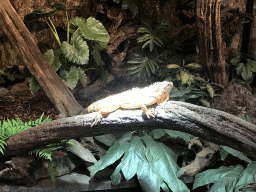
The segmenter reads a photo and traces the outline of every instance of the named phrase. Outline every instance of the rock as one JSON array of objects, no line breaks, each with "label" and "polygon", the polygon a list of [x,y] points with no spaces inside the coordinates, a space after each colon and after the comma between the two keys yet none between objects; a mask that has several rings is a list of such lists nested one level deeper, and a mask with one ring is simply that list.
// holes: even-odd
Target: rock
[{"label": "rock", "polygon": [[15,84],[11,89],[12,90],[10,90],[12,94],[14,97],[25,96],[32,96],[32,94],[29,87],[26,82],[22,82],[22,83]]},{"label": "rock", "polygon": [[0,97],[3,97],[9,93],[9,90],[3,87],[0,87]]}]

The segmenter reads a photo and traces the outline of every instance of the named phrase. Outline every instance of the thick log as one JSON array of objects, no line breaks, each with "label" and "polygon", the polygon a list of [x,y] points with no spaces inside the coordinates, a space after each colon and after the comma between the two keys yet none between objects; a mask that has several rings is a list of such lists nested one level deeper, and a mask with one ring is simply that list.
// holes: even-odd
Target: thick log
[{"label": "thick log", "polygon": [[[89,125],[92,123],[96,113],[93,113],[66,118],[57,120],[43,124],[12,136],[7,141],[7,146],[5,152],[6,156],[11,156],[18,155],[42,145],[51,143],[66,139],[76,138],[85,136],[87,137],[100,135],[119,132],[125,132],[137,130],[154,129],[170,129],[185,132],[220,145],[228,146],[243,152],[248,155],[248,157],[255,160],[256,158],[256,126],[250,123],[228,113],[213,109],[178,101],[170,101],[166,104],[157,106],[155,110],[156,117],[148,119],[142,112],[141,110],[118,110],[110,114],[97,125],[92,127]],[[4,156],[0,156],[2,159]]]}]

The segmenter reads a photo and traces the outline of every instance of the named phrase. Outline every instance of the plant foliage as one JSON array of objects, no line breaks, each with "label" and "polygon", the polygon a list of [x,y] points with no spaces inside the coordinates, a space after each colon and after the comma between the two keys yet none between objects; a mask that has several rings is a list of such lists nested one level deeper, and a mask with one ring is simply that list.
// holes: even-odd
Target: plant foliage
[{"label": "plant foliage", "polygon": [[163,40],[165,37],[166,32],[168,28],[167,29],[167,24],[163,22],[162,23],[158,23],[153,29],[152,25],[153,26],[149,21],[147,22],[143,22],[142,20],[143,26],[139,27],[137,33],[141,33],[145,34],[137,38],[137,40],[139,43],[143,43],[142,48],[143,49],[148,46],[149,46],[150,51],[152,52],[155,46],[156,45],[160,47],[163,45]]},{"label": "plant foliage", "polygon": [[189,99],[196,99],[204,105],[210,108],[210,104],[209,99],[211,99],[218,95],[215,91],[220,91],[223,87],[220,85],[214,83],[210,83],[205,80],[204,78],[200,77],[199,73],[197,72],[201,67],[201,65],[196,63],[190,63],[185,65],[184,62],[182,68],[180,65],[174,64],[168,64],[167,67],[168,71],[169,69],[170,76],[174,78],[176,81],[177,87],[173,88],[171,95],[170,93],[170,98],[179,99],[183,101],[185,101]]},{"label": "plant foliage", "polygon": [[[43,9],[34,11],[31,13],[25,16],[25,20],[31,20],[33,19],[44,18],[46,22],[52,31],[61,48],[55,51],[49,50],[44,54],[46,58],[49,62],[55,71],[59,73],[70,89],[74,89],[79,81],[85,86],[87,84],[87,80],[84,67],[83,66],[79,67],[76,65],[84,65],[88,64],[89,58],[89,52],[91,53],[102,75],[102,79],[105,80],[105,74],[104,70],[101,65],[101,58],[100,51],[104,50],[108,42],[110,37],[107,31],[104,27],[101,22],[92,17],[86,19],[84,18],[78,17],[71,19],[71,26],[68,18],[68,14],[70,11],[78,9],[78,7],[73,7],[70,9],[68,9],[62,4],[57,3],[52,6],[56,9],[49,12]],[[50,17],[57,13],[59,11],[63,11],[66,13],[67,21],[67,41],[60,42],[60,39],[56,29],[51,20]],[[34,77],[30,79],[30,88],[32,93],[35,93],[40,87],[40,85]],[[70,32],[73,33],[70,40],[69,36]]]},{"label": "plant foliage", "polygon": [[231,73],[232,78],[236,79],[238,75],[238,77],[242,78],[242,80],[249,84],[252,82],[253,78],[253,73],[255,73],[256,71],[256,62],[254,58],[250,57],[247,55],[239,53],[235,54],[233,53],[229,55],[228,55],[226,59],[226,61],[230,64],[229,67],[231,69],[228,69],[232,72],[232,68],[235,68],[235,75],[234,73]]},{"label": "plant foliage", "polygon": [[127,63],[130,64],[130,67],[128,68],[129,74],[132,78],[133,80],[135,79],[139,81],[140,82],[147,82],[147,81],[151,82],[151,81],[156,74],[159,78],[159,76],[163,78],[165,75],[160,66],[162,62],[161,58],[161,55],[157,55],[153,54],[147,55],[140,53],[136,53],[131,56]]},{"label": "plant foliage", "polygon": [[[169,191],[168,187],[173,191],[189,191],[185,184],[175,176],[179,168],[177,164],[177,155],[169,148],[163,144],[155,141],[152,137],[146,136],[138,137],[140,136],[132,136],[131,132],[124,134],[124,136],[112,145],[106,153],[106,155],[101,157],[101,158],[94,166],[93,172],[91,174],[92,177],[99,171],[103,169],[112,164],[121,158],[121,161],[111,176],[111,180],[112,184],[119,184],[122,179],[122,174],[127,181],[136,175],[143,190],[149,192],[155,192],[160,191],[160,187],[165,191]],[[159,133],[153,133],[151,134],[160,136]],[[180,137],[184,136],[187,138],[189,137],[187,136],[181,134]],[[170,133],[171,136],[174,133]]]},{"label": "plant foliage", "polygon": [[246,186],[251,183],[255,183],[256,171],[256,162],[255,161],[251,162],[250,162],[246,168],[240,165],[227,167],[223,166],[220,167],[216,169],[212,169],[196,174],[194,182],[193,189],[194,189],[200,186],[206,185],[212,183],[214,183],[208,191],[210,192],[227,191],[234,192],[232,191],[238,192],[240,188]]},{"label": "plant foliage", "polygon": [[135,16],[138,12],[138,0],[120,0],[122,1],[118,0],[113,0],[114,2],[120,4],[118,3],[122,2],[122,8],[124,9],[128,9],[128,7]]},{"label": "plant foliage", "polygon": [[43,115],[45,114],[42,114],[40,118],[35,121],[31,121],[23,123],[20,119],[14,120],[6,120],[8,121],[3,120],[2,123],[0,120],[0,151],[3,155],[4,153],[4,149],[6,145],[6,144],[5,140],[9,138],[11,136],[15,134],[23,131],[41,124],[51,121],[52,120],[48,117],[46,117],[43,121]]}]

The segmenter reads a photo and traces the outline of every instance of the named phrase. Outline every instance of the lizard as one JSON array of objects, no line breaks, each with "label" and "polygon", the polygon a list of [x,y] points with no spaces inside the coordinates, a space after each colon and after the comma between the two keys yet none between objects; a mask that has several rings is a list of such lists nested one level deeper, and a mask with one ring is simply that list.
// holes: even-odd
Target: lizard
[{"label": "lizard", "polygon": [[91,126],[93,126],[99,123],[104,115],[112,112],[120,108],[125,109],[132,109],[141,108],[144,113],[149,117],[155,117],[153,109],[149,109],[146,107],[155,104],[160,104],[169,101],[169,95],[173,86],[173,83],[169,81],[164,81],[162,82],[156,82],[147,87],[141,88],[135,88],[113,95],[109,96],[103,99],[97,101],[91,104],[84,110],[80,114],[80,115],[89,113],[94,112],[98,112]]}]

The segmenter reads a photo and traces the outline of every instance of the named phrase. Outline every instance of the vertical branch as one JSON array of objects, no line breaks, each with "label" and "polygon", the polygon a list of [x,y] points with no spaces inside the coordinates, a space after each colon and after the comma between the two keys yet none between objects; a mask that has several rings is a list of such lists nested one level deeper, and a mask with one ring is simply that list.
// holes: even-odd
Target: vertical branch
[{"label": "vertical branch", "polygon": [[196,0],[196,6],[197,22],[198,30],[199,60],[203,67],[203,71],[207,71],[206,78],[211,80],[211,81],[219,84],[226,85],[227,83],[227,77],[225,67],[226,66],[223,54],[222,43],[221,31],[220,12],[220,6],[221,0]]}]

